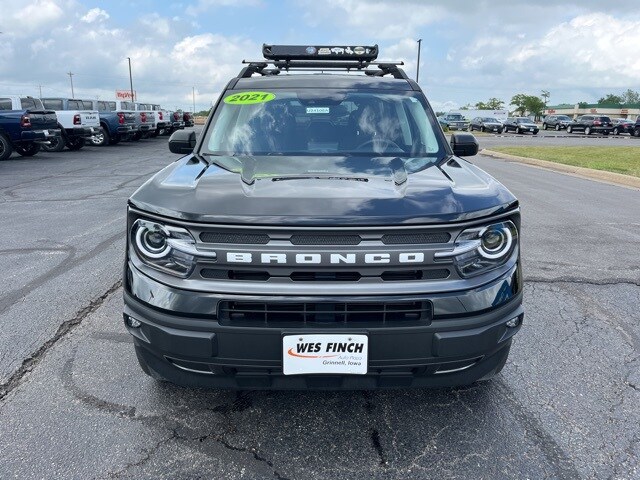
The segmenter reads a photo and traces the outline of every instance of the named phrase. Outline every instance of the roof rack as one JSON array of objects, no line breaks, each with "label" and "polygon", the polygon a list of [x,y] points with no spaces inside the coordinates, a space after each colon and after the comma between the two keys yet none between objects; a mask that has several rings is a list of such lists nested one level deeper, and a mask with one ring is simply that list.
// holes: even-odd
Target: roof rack
[{"label": "roof rack", "polygon": [[[266,76],[279,74],[283,70],[289,71],[294,70],[360,70],[369,76],[378,76],[391,75],[395,78],[408,79],[404,71],[397,66],[405,64],[401,62],[375,62],[378,54],[378,46],[307,46],[285,45],[269,45],[263,44],[263,55],[266,60],[254,61],[241,61],[246,65],[238,75],[238,78],[248,78],[255,74]],[[378,66],[376,70],[366,70],[370,66]],[[266,69],[270,65],[274,65],[274,69]]]}]

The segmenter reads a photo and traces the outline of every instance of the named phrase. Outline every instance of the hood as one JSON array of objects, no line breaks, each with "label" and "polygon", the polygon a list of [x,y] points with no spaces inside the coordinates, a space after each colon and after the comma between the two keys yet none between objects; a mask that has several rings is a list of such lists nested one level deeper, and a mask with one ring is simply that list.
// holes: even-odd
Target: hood
[{"label": "hood", "polygon": [[[130,198],[131,205],[147,212],[188,221],[234,224],[297,225],[383,225],[391,223],[414,224],[442,223],[467,220],[492,215],[513,208],[517,203],[516,199],[503,185],[467,161],[454,157],[442,166],[431,165],[415,173],[407,172],[404,162],[398,158],[329,157],[259,157],[254,161],[241,162],[237,159],[225,158],[238,163],[238,172],[231,172],[198,156],[190,155],[169,165],[140,187]],[[304,174],[292,172],[291,165],[302,160],[309,166]],[[268,172],[259,170],[255,165],[268,165]],[[225,157],[214,157],[219,162]]]}]

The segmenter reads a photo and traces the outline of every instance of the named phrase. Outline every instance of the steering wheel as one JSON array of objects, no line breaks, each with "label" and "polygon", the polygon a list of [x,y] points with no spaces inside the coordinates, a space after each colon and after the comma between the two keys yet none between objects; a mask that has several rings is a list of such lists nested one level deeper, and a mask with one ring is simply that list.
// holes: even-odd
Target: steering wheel
[{"label": "steering wheel", "polygon": [[[390,140],[382,138],[377,139],[372,139],[365,142],[356,147],[357,151],[365,150],[369,150],[368,146],[369,147],[374,146],[382,147],[383,152],[389,151],[391,146],[392,151],[396,151],[403,152],[404,150],[396,143]],[[376,149],[372,150],[377,153]]]}]

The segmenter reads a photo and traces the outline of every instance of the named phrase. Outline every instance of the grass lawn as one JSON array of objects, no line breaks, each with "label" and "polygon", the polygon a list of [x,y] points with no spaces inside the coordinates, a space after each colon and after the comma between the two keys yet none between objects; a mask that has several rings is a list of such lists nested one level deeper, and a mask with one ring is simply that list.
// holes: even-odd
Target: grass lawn
[{"label": "grass lawn", "polygon": [[640,141],[637,146],[617,146],[613,147],[603,146],[566,146],[560,147],[544,146],[500,147],[490,148],[492,150],[513,155],[550,161],[563,164],[613,172],[640,177]]}]

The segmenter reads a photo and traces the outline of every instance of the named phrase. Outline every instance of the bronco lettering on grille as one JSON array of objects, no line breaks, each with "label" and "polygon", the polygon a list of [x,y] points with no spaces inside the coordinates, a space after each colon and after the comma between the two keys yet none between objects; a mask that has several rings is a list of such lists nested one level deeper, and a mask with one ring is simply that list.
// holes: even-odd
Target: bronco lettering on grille
[{"label": "bronco lettering on grille", "polygon": [[354,264],[358,263],[367,264],[387,264],[391,263],[410,264],[417,264],[426,262],[424,252],[378,253],[361,252],[344,254],[338,253],[299,253],[295,254],[279,253],[226,252],[226,259],[227,263],[285,264],[289,262],[302,265],[307,264]]}]

